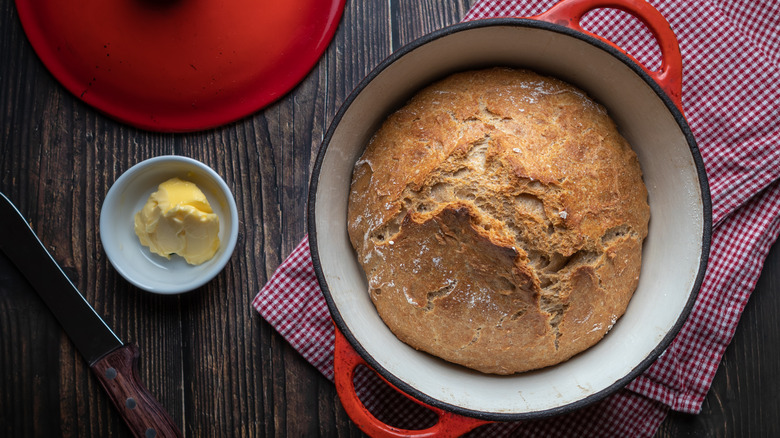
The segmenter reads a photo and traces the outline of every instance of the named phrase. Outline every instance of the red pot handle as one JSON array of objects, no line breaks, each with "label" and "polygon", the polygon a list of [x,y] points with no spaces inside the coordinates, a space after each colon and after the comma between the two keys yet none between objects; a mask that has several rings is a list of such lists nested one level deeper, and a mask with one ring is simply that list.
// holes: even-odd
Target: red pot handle
[{"label": "red pot handle", "polygon": [[[643,68],[660,86],[682,113],[682,57],[676,37],[669,24],[660,12],[644,0],[563,0],[545,12],[531,18],[565,26],[577,31],[590,35],[603,41],[625,54]],[[657,41],[661,51],[662,63],[659,71],[652,71],[640,63],[632,56],[616,45],[606,39],[583,29],[580,25],[581,20],[586,13],[598,8],[609,8],[621,10],[630,14],[638,19],[647,26]]]},{"label": "red pot handle", "polygon": [[359,399],[356,393],[354,385],[354,376],[357,365],[363,365],[372,369],[355,351],[336,327],[335,334],[334,373],[335,383],[338,395],[345,410],[354,423],[365,433],[373,437],[457,437],[481,425],[492,423],[489,421],[466,417],[442,410],[428,405],[410,396],[397,388],[382,377],[384,381],[394,389],[416,403],[433,411],[438,417],[438,422],[430,428],[419,430],[409,430],[393,427],[382,422],[372,415]]}]

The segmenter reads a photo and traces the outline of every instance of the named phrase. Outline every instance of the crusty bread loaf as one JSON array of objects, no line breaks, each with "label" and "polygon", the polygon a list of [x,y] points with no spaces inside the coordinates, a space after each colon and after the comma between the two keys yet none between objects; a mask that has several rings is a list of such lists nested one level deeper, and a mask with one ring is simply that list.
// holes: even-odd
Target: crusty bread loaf
[{"label": "crusty bread loaf", "polygon": [[369,293],[382,319],[397,337],[409,345],[455,363],[488,373],[509,374],[557,364],[597,343],[624,312],[639,280],[642,242],[647,233],[649,205],[637,157],[603,108],[571,85],[524,70],[497,68],[455,74],[421,91],[385,121],[355,165],[348,208],[349,236],[368,279]]}]

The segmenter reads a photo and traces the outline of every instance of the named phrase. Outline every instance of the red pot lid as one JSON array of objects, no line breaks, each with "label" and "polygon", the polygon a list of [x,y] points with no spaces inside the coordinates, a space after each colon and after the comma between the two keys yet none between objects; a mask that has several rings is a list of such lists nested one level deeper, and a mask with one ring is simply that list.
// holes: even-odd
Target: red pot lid
[{"label": "red pot lid", "polygon": [[47,68],[67,89],[85,102],[117,119],[140,128],[157,131],[191,131],[209,128],[231,122],[257,111],[285,94],[305,77],[330,43],[343,11],[345,0],[293,0],[271,1],[247,0],[47,0],[16,0],[20,21],[34,49]]}]

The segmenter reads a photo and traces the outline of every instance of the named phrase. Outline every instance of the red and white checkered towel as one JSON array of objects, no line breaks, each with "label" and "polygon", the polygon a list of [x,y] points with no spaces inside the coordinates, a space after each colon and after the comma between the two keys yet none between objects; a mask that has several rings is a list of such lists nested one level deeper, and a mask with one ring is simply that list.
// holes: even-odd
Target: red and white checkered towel
[{"label": "red and white checkered towel", "polygon": [[[711,190],[714,226],[710,258],[706,276],[691,315],[672,344],[648,370],[622,390],[592,406],[549,420],[483,426],[469,435],[498,435],[509,432],[530,436],[654,436],[669,409],[698,414],[722,356],[733,335],[740,316],[760,274],[767,253],[780,232],[780,86],[780,4],[771,0],[650,0],[651,4],[665,16],[678,38],[684,60],[683,107],[705,162]],[[327,377],[333,379],[333,328],[325,301],[320,292],[311,262],[307,239],[302,241],[253,300],[253,306],[286,340]],[[599,9],[584,16],[583,27],[616,43],[651,69],[660,65],[660,54],[651,35],[638,20],[620,11]],[[429,426],[436,418],[387,388],[368,371],[358,376],[358,395],[379,419],[399,427],[416,428]],[[463,20],[508,16],[532,16],[548,10],[556,0],[478,0]]]}]

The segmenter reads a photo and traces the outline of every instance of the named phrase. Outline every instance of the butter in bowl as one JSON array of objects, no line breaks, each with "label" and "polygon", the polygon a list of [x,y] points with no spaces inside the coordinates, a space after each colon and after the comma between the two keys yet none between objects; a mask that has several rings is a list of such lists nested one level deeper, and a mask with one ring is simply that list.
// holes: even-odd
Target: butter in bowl
[{"label": "butter in bowl", "polygon": [[171,155],[152,158],[135,165],[119,177],[108,192],[101,209],[100,222],[100,238],[109,261],[121,276],[138,288],[157,294],[178,294],[199,288],[215,277],[226,265],[236,245],[238,230],[238,216],[235,201],[229,187],[215,171],[203,163],[187,157]]}]

